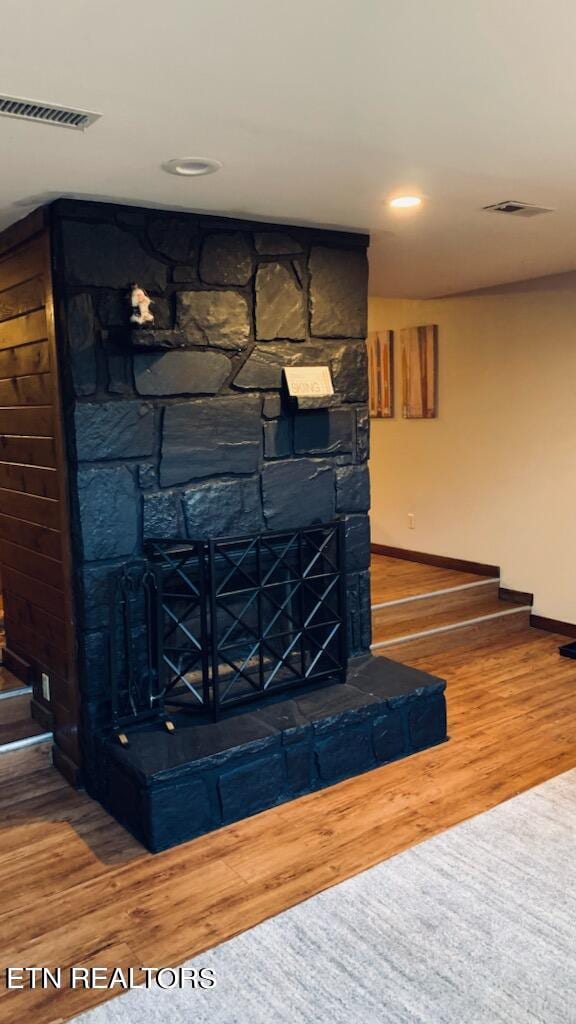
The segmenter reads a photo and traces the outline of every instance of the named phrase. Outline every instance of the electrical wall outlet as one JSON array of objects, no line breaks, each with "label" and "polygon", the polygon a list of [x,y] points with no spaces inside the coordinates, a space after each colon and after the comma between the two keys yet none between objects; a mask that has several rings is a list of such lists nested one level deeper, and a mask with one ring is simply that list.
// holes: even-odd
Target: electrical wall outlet
[{"label": "electrical wall outlet", "polygon": [[46,702],[50,702],[50,679],[48,674],[42,672],[41,677],[42,696]]},{"label": "electrical wall outlet", "polygon": [[416,528],[415,515],[414,513],[408,513],[408,528],[413,530]]}]

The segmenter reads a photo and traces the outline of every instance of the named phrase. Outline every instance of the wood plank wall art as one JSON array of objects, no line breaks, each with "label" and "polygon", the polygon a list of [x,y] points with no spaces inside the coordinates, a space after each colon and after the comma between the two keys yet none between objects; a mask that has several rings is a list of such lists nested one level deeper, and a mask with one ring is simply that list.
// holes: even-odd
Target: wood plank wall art
[{"label": "wood plank wall art", "polygon": [[394,335],[392,330],[369,332],[367,341],[369,378],[369,404],[370,416],[376,418],[390,418],[394,416]]},{"label": "wood plank wall art", "polygon": [[401,349],[402,381],[402,414],[405,419],[434,418],[437,414],[437,358],[438,338],[437,325],[426,325],[402,329],[399,333]]},{"label": "wood plank wall art", "polygon": [[[59,379],[54,327],[49,238],[41,210],[0,235],[0,563],[6,631],[5,663],[14,673],[34,686],[33,711],[40,722],[55,732],[56,752],[73,766],[79,763],[77,727],[79,713],[75,673],[75,656],[65,456],[60,411]],[[44,672],[49,677],[49,693],[40,680]]]}]

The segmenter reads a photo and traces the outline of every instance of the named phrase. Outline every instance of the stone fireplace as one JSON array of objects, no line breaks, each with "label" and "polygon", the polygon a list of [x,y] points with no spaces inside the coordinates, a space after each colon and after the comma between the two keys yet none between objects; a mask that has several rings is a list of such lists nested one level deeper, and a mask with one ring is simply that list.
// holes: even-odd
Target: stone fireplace
[{"label": "stone fireplace", "polygon": [[[81,755],[73,766],[88,789],[152,849],[160,849],[231,820],[445,739],[444,683],[370,655],[368,418],[366,352],[367,236],[81,201],[59,200],[47,212],[60,384],[69,515],[70,585],[74,610],[74,659],[79,718],[66,726],[79,730]],[[112,655],[110,581],[125,565],[145,558],[149,542],[200,543],[215,538],[275,535],[333,522],[342,523],[347,656],[351,659],[347,678],[241,713],[214,724],[177,718],[174,736],[150,724],[135,731],[124,749],[111,736],[112,675],[119,671]],[[335,393],[321,408],[298,408],[285,392],[284,367],[329,366]],[[136,281],[152,298],[153,325],[136,330],[130,328],[127,295]],[[66,711],[48,705],[35,684],[35,705],[57,720]],[[71,755],[57,750],[60,766],[70,770]]]}]

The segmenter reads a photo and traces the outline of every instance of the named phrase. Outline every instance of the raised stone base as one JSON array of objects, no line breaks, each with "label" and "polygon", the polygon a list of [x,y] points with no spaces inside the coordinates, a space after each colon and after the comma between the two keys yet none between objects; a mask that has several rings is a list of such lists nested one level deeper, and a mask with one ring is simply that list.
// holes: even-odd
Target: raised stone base
[{"label": "raised stone base", "polygon": [[151,851],[157,852],[263,810],[444,741],[446,737],[445,681],[383,658],[367,656],[351,660],[346,684],[336,683],[255,704],[227,716],[217,723],[194,720],[183,714],[172,716],[178,728],[171,735],[157,725],[131,732],[129,746],[121,747],[116,739],[100,740],[100,762],[105,781],[104,806]]}]

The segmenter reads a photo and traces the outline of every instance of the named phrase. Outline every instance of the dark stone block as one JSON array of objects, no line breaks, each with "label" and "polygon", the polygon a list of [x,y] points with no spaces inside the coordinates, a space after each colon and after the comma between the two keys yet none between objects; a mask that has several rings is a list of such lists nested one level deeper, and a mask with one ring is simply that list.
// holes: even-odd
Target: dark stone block
[{"label": "dark stone block", "polygon": [[155,464],[151,463],[143,463],[138,466],[138,484],[141,489],[157,488],[158,484],[157,472]]},{"label": "dark stone block", "polygon": [[129,357],[122,354],[110,352],[107,357],[108,381],[107,389],[109,393],[127,396],[133,393],[132,365]]},{"label": "dark stone block", "polygon": [[259,477],[219,481],[207,481],[187,489],[183,492],[182,501],[188,536],[192,539],[203,539],[220,536],[240,536],[262,531],[262,507]]},{"label": "dark stone block", "polygon": [[240,232],[228,232],[226,233],[215,233],[206,235],[203,242],[200,266],[200,274],[202,281],[208,284],[223,285],[245,285],[250,281],[252,274],[252,254],[248,236]]},{"label": "dark stone block", "polygon": [[91,297],[87,294],[79,294],[69,298],[66,305],[67,325],[67,332],[74,389],[76,395],[83,396],[94,394],[97,387],[96,339],[96,328]]},{"label": "dark stone block", "polygon": [[287,781],[281,754],[261,758],[255,758],[253,763],[224,772],[217,783],[222,807],[222,815],[225,822],[238,820],[280,802],[287,789]]},{"label": "dark stone block", "polygon": [[130,334],[130,345],[132,349],[149,350],[175,350],[190,348],[191,344],[188,340],[186,334],[182,330],[176,329],[162,329],[154,327],[148,328],[134,328]]},{"label": "dark stone block", "polygon": [[304,340],[306,335],[306,297],[299,280],[290,263],[265,263],[259,267],[256,277],[256,335],[259,340],[271,340],[282,338],[297,340]]},{"label": "dark stone block", "polygon": [[346,566],[347,572],[351,572],[368,569],[370,564],[370,524],[367,515],[347,515],[345,519],[345,532]]},{"label": "dark stone block", "polygon": [[166,285],[167,275],[166,265],[155,259],[144,250],[133,235],[112,224],[88,223],[65,221],[62,225],[66,278],[69,283],[97,287],[121,288],[127,291],[132,283],[136,282],[148,290],[162,291]]},{"label": "dark stone block", "polygon": [[368,399],[368,372],[366,343],[351,342],[337,347],[337,351],[331,361],[334,387],[337,392],[342,395],[343,401],[365,403]]},{"label": "dark stone block", "polygon": [[323,782],[332,782],[345,777],[366,771],[374,765],[375,761],[370,738],[369,723],[363,722],[354,726],[337,726],[330,732],[317,742],[315,752],[318,773]]},{"label": "dark stone block", "polygon": [[369,570],[360,573],[358,578],[359,594],[360,647],[359,645],[359,651],[368,651],[372,640],[372,618],[370,576]]},{"label": "dark stone block", "polygon": [[263,231],[254,233],[254,243],[257,252],[262,255],[283,255],[298,254],[303,251],[301,244],[292,237],[281,232],[275,231]]},{"label": "dark stone block", "polygon": [[363,464],[338,467],[336,471],[336,505],[337,511],[346,512],[367,512],[370,507],[370,480],[367,466]]},{"label": "dark stone block", "polygon": [[154,494],[145,494],[143,498],[143,535],[145,540],[176,538],[181,537],[183,532],[180,527],[179,516],[180,497],[168,491]]},{"label": "dark stone block", "polygon": [[196,270],[194,266],[180,266],[174,268],[172,274],[173,283],[185,283],[194,281],[196,278]]},{"label": "dark stone block", "polygon": [[329,410],[310,411],[296,415],[294,423],[294,446],[296,454],[332,454],[352,452],[354,448],[355,423],[352,410],[338,408]]},{"label": "dark stone block", "polygon": [[83,627],[87,629],[107,628],[109,621],[109,585],[110,575],[116,567],[85,566],[81,574],[82,590],[82,599],[80,603],[80,620]]},{"label": "dark stone block", "polygon": [[421,700],[423,696],[434,699],[443,695],[446,686],[445,681],[422,671],[382,657],[367,655],[350,660],[347,677],[347,687],[357,690],[362,694],[369,694],[381,700],[385,700],[389,707],[400,707]]},{"label": "dark stone block", "polygon": [[189,263],[193,261],[195,252],[197,238],[195,221],[190,219],[175,217],[159,217],[151,222],[148,227],[148,237],[151,247],[159,253],[172,260],[182,263]]},{"label": "dark stone block", "polygon": [[280,417],[282,413],[282,401],[280,395],[268,395],[264,398],[263,405],[263,415],[265,419],[274,419]]},{"label": "dark stone block", "polygon": [[99,293],[96,300],[97,304],[97,312],[100,323],[104,328],[127,326],[129,322],[131,311],[127,293],[119,290],[106,290]]},{"label": "dark stone block", "polygon": [[406,723],[404,717],[397,708],[375,718],[373,723],[372,740],[376,757],[379,762],[388,762],[401,756],[408,751],[408,743]]},{"label": "dark stone block", "polygon": [[138,526],[139,510],[133,473],[127,466],[80,469],[77,474],[77,483],[84,559],[92,561],[131,555],[135,552],[138,539]]},{"label": "dark stone block", "polygon": [[368,268],[365,251],[329,248],[322,246],[314,246],[311,251],[309,264],[311,276],[310,292],[311,312],[311,332],[315,337],[364,338],[366,334],[366,323]]},{"label": "dark stone block", "polygon": [[184,332],[188,344],[207,345],[229,349],[240,350],[246,347],[250,336],[250,317],[246,299],[236,291],[183,291],[177,293],[177,326]]},{"label": "dark stone block", "polygon": [[161,354],[143,354],[134,356],[134,371],[136,391],[143,395],[214,394],[218,392],[230,374],[232,365],[229,358],[221,352],[207,351],[180,351]]},{"label": "dark stone block", "polygon": [[167,486],[220,473],[254,473],[258,468],[261,450],[261,400],[253,396],[207,399],[169,406],[164,415],[162,454],[160,469],[161,486]]},{"label": "dark stone block", "polygon": [[133,401],[117,402],[85,403],[77,404],[74,411],[77,456],[80,461],[94,461],[104,459],[116,459],[150,455],[154,447],[154,409],[150,404]]},{"label": "dark stone block", "polygon": [[349,651],[351,655],[359,654],[369,650],[371,639],[371,601],[369,571],[355,573],[348,573],[346,578],[347,596],[348,638]]},{"label": "dark stone block", "polygon": [[364,462],[368,460],[370,452],[370,425],[369,412],[367,407],[363,407],[356,410],[356,456],[359,462]]},{"label": "dark stone block", "polygon": [[82,641],[82,658],[84,669],[81,680],[83,696],[89,700],[97,698],[103,693],[109,691],[109,638],[107,632],[98,631],[84,634]]},{"label": "dark stone block", "polygon": [[149,847],[154,851],[161,851],[175,844],[185,842],[212,829],[220,823],[217,809],[212,802],[205,782],[196,776],[181,779],[169,785],[150,789],[148,797],[149,803],[148,813],[152,827],[147,838]]},{"label": "dark stone block", "polygon": [[272,420],[264,423],[264,454],[265,458],[283,458],[291,455],[292,445],[292,425],[290,419],[286,418],[281,418],[277,420]]},{"label": "dark stone block", "polygon": [[325,350],[319,346],[314,346],[307,344],[296,346],[289,344],[270,343],[265,346],[256,346],[234,380],[234,386],[243,389],[280,390],[283,382],[283,370],[284,366],[305,365],[318,365],[327,363]]},{"label": "dark stone block", "polygon": [[440,695],[428,700],[418,700],[409,708],[409,730],[412,748],[417,750],[423,749],[441,742],[446,739],[446,706],[444,696]]},{"label": "dark stone block", "polygon": [[309,791],[311,785],[312,769],[312,746],[310,740],[306,742],[299,742],[293,743],[286,747],[285,754],[286,773],[290,790],[294,795]]},{"label": "dark stone block", "polygon": [[330,521],[334,515],[334,475],[332,467],[328,463],[317,460],[299,459],[267,464],[262,471],[262,481],[264,513],[268,528],[273,530],[294,529],[318,522]]}]

